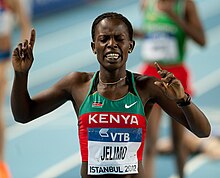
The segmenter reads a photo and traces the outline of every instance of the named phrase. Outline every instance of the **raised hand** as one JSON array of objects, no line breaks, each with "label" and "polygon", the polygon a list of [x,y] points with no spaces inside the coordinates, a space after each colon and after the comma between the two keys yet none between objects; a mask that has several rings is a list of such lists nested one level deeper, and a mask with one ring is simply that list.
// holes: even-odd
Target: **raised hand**
[{"label": "raised hand", "polygon": [[21,72],[25,73],[28,72],[32,65],[34,59],[33,54],[33,49],[35,42],[36,33],[35,29],[32,29],[31,31],[31,35],[29,40],[30,41],[26,40],[22,43],[19,43],[15,49],[14,50],[12,54],[12,63],[15,71],[17,72]]},{"label": "raised hand", "polygon": [[181,83],[173,74],[173,73],[167,71],[162,69],[159,65],[159,64],[155,62],[155,66],[158,72],[158,73],[161,77],[161,81],[156,81],[154,84],[160,87],[165,94],[171,99],[177,101],[183,98],[184,98],[185,94],[184,89]]}]

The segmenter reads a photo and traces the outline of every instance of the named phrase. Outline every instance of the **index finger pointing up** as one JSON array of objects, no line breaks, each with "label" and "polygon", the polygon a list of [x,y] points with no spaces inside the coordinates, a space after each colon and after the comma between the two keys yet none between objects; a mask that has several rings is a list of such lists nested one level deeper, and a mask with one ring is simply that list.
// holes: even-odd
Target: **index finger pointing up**
[{"label": "index finger pointing up", "polygon": [[29,44],[30,48],[33,49],[35,41],[36,36],[36,32],[34,28],[31,30],[31,34]]},{"label": "index finger pointing up", "polygon": [[162,69],[156,61],[154,64],[155,68],[156,66],[157,71],[162,71]]}]

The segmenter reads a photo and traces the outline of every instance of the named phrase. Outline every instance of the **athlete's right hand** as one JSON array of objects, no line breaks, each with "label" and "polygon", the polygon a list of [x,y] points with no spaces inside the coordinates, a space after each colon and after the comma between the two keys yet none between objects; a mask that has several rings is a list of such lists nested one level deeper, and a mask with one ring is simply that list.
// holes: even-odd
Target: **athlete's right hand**
[{"label": "athlete's right hand", "polygon": [[12,54],[12,62],[14,69],[16,72],[20,72],[24,73],[28,72],[32,65],[34,59],[33,54],[33,49],[35,41],[36,33],[35,29],[32,29],[31,31],[31,35],[29,40],[30,41],[26,40],[22,43],[19,43],[15,49],[14,50]]}]

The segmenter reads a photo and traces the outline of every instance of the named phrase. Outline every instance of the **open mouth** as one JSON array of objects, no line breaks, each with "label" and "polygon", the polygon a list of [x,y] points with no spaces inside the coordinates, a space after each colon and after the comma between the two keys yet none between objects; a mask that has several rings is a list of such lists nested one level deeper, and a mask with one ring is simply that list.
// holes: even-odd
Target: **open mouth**
[{"label": "open mouth", "polygon": [[117,62],[120,57],[121,56],[117,53],[107,53],[109,54],[105,54],[107,55],[105,56],[108,61],[111,62]]}]

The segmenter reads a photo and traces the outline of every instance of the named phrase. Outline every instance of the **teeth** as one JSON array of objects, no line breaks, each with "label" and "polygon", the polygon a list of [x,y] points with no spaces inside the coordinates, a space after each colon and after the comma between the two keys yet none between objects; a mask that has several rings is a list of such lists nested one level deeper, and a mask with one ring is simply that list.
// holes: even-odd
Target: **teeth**
[{"label": "teeth", "polygon": [[119,54],[114,53],[110,53],[106,55],[107,58],[116,59],[120,58],[119,57]]}]

